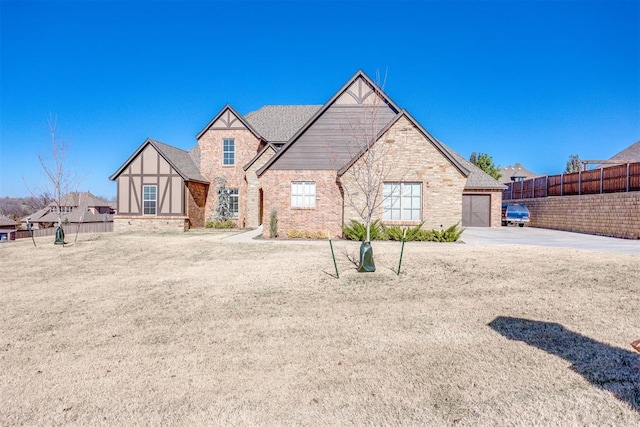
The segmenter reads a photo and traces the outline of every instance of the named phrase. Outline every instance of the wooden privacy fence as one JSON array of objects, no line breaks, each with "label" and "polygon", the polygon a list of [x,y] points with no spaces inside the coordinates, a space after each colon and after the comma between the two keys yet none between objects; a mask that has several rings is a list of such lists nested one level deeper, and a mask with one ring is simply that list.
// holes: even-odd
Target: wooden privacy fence
[{"label": "wooden privacy fence", "polygon": [[507,189],[503,190],[503,200],[535,198],[555,196],[613,193],[620,192],[640,191],[640,162],[636,162],[592,170],[533,178],[522,181],[507,183]]},{"label": "wooden privacy fence", "polygon": [[[80,224],[80,228],[78,232],[78,224],[71,224],[62,226],[65,234],[65,238],[68,239],[68,236],[73,235],[77,232],[82,233],[90,233],[113,232],[113,222],[98,222],[94,223],[84,223]],[[55,236],[56,226],[42,229],[32,229],[34,237]],[[27,230],[17,230],[16,235],[16,239],[25,238],[30,238],[32,234]]]}]

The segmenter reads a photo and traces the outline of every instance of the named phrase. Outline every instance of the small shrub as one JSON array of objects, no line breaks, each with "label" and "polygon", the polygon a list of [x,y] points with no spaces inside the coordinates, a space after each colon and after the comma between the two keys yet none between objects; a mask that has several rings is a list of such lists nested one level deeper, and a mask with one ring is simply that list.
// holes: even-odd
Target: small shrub
[{"label": "small shrub", "polygon": [[320,240],[324,240],[328,239],[328,235],[326,232],[318,231],[316,232],[310,232],[307,234],[307,238],[311,239]]},{"label": "small shrub", "polygon": [[213,227],[216,229],[228,229],[235,228],[236,226],[235,222],[234,222],[230,220],[226,220],[222,221],[214,221]]},{"label": "small shrub", "polygon": [[315,232],[298,230],[299,229],[290,229],[287,233],[287,238],[296,239],[303,239],[301,238],[308,239],[321,240],[328,239],[327,233],[320,231]]},{"label": "small shrub", "polygon": [[233,221],[229,220],[222,221],[218,220],[207,220],[205,223],[205,228],[224,229],[236,228],[236,224]]},{"label": "small shrub", "polygon": [[459,222],[445,229],[437,230],[432,230],[434,241],[439,242],[456,242],[460,237],[465,229],[458,228]]},{"label": "small shrub", "polygon": [[289,229],[287,233],[287,238],[293,238],[291,239],[300,238],[304,238],[305,235],[304,234],[301,230],[295,229]]},{"label": "small shrub", "polygon": [[[352,219],[348,225],[344,226],[343,231],[346,238],[350,240],[365,241],[366,237],[366,225],[356,220]],[[374,220],[370,226],[370,240],[381,240],[384,236],[383,227],[379,220]]]},{"label": "small shrub", "polygon": [[405,236],[406,241],[418,241],[421,234],[424,230],[422,230],[423,222],[421,222],[421,223],[417,225],[412,227],[408,227],[406,230],[406,238]]},{"label": "small shrub", "polygon": [[271,238],[276,238],[278,233],[278,226],[277,209],[273,208],[270,213],[269,234]]},{"label": "small shrub", "polygon": [[404,230],[402,227],[398,226],[383,226],[384,232],[388,240],[397,241],[403,240],[402,239],[404,234]]}]

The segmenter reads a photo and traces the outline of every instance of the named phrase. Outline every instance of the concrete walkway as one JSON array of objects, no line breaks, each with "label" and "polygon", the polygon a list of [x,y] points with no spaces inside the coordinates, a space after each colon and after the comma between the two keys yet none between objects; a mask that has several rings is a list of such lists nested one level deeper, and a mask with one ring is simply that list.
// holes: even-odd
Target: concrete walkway
[{"label": "concrete walkway", "polygon": [[240,233],[224,238],[223,241],[227,242],[242,243],[252,243],[265,242],[267,241],[255,238],[262,235],[263,231],[263,225],[261,225],[255,229]]}]

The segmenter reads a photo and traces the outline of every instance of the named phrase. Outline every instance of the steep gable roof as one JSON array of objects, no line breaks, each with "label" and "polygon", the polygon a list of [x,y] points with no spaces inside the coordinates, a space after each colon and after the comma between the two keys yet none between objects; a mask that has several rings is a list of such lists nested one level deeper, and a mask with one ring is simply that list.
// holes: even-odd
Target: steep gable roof
[{"label": "steep gable roof", "polygon": [[201,175],[198,167],[195,163],[189,152],[160,142],[148,137],[141,145],[114,174],[110,176],[109,180],[116,180],[122,172],[142,151],[145,147],[149,145],[153,146],[156,150],[176,171],[185,181],[193,181],[205,183],[210,183],[207,179]]},{"label": "steep gable roof", "polygon": [[[469,176],[470,172],[469,168],[459,161],[459,158],[453,155],[450,149],[435,138],[425,129],[405,110],[400,110],[402,111],[395,116],[378,134],[375,139],[377,141],[399,120],[404,117],[417,128],[420,133],[446,158],[465,176]],[[366,151],[368,147],[365,146],[361,151],[342,168],[338,171],[338,175],[344,174]]]},{"label": "steep gable roof", "polygon": [[6,216],[2,215],[0,215],[0,226],[3,227],[10,226],[14,226],[19,224]]},{"label": "steep gable roof", "polygon": [[243,170],[246,171],[266,152],[272,149],[274,153],[278,151],[278,148],[272,143],[268,143],[245,165],[243,166]]},{"label": "steep gable roof", "polygon": [[268,105],[262,107],[258,110],[248,113],[245,117],[248,122],[269,142],[286,142],[323,106],[319,105]]},{"label": "steep gable roof", "polygon": [[[344,96],[342,99],[351,99],[356,103],[362,104],[371,94],[381,97],[383,103],[396,113],[400,111],[398,106],[361,70],[360,70],[350,79],[309,119],[305,125],[300,128],[278,152],[261,168],[256,172],[260,176],[281,158],[312,125],[318,121],[337,100]],[[355,91],[351,91],[352,86],[358,87]]]},{"label": "steep gable roof", "polygon": [[500,180],[503,183],[509,183],[513,181],[516,177],[525,179],[539,176],[539,175],[525,168],[519,163],[515,163],[513,166],[509,165],[505,167],[498,169],[501,175]]},{"label": "steep gable roof", "polygon": [[259,140],[265,140],[244,117],[240,114],[228,104],[197,134],[196,139],[200,139],[202,135],[218,122],[228,129],[241,129],[246,128]]},{"label": "steep gable roof", "polygon": [[611,157],[609,160],[616,161],[620,161],[621,163],[632,162],[640,162],[640,141],[638,141]]},{"label": "steep gable roof", "polygon": [[[90,192],[71,192],[61,197],[60,202],[61,206],[75,207],[79,206],[82,202],[82,206],[93,207],[103,207],[110,206],[111,203],[101,198],[94,195]],[[51,206],[58,206],[54,201],[48,205]]]}]

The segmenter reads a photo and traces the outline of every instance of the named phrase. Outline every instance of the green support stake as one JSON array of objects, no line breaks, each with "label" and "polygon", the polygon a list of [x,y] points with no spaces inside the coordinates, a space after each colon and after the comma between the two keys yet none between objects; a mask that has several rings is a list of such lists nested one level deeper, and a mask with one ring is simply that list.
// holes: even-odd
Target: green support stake
[{"label": "green support stake", "polygon": [[405,243],[405,239],[403,236],[402,242],[400,258],[399,263],[397,275],[400,275],[401,269],[401,265],[402,261],[403,253]]},{"label": "green support stake", "polygon": [[397,275],[400,275],[401,270],[401,266],[403,254],[404,247],[406,239],[406,230],[405,228],[403,235],[402,242],[401,251],[398,268]]},{"label": "green support stake", "polygon": [[339,274],[337,265],[336,261],[333,247],[331,238],[329,240],[333,261],[336,273],[336,276],[339,280]]}]

